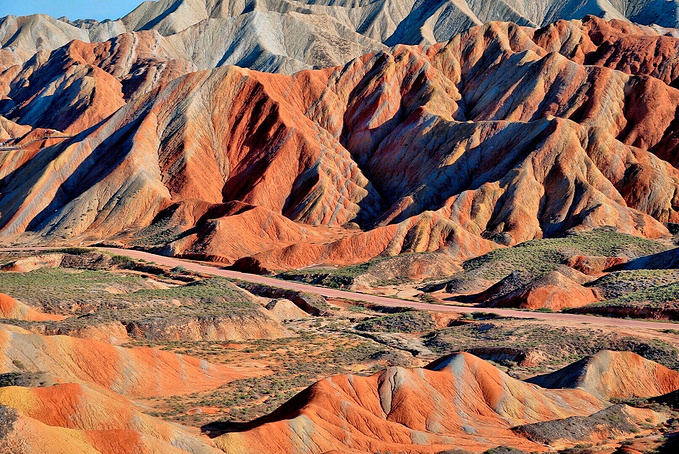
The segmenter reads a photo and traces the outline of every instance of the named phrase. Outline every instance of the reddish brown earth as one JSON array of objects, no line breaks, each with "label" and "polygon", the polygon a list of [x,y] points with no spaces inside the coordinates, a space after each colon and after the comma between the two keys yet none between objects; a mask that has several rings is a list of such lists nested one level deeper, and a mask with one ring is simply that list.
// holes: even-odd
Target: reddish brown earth
[{"label": "reddish brown earth", "polygon": [[27,305],[7,295],[0,293],[0,318],[21,320],[30,321],[57,321],[62,320],[66,317],[58,315],[43,313],[38,310]]},{"label": "reddish brown earth", "polygon": [[[262,448],[273,453],[338,451],[343,452],[369,452],[382,451],[422,453],[458,449],[480,452],[501,444],[530,452],[546,450],[545,446],[528,440],[511,429],[516,426],[577,416],[588,416],[608,406],[601,400],[585,391],[572,389],[548,390],[512,378],[480,359],[468,354],[457,354],[438,361],[423,369],[390,368],[369,377],[351,376],[335,376],[319,382],[297,396],[273,414],[253,423],[248,430],[223,434],[215,439],[215,445],[229,453],[250,453]],[[649,410],[639,414],[649,418]],[[636,392],[646,392],[639,387]]]},{"label": "reddish brown earth", "polygon": [[[144,414],[130,401],[120,396],[102,389],[95,389],[77,384],[64,384],[40,388],[10,387],[0,388],[0,404],[15,409],[25,417],[52,427],[66,428],[83,437],[85,442],[102,452],[119,452],[139,446],[145,448],[145,452],[207,452],[218,452],[206,438],[201,438],[177,425],[164,422]],[[46,445],[52,447],[48,440]]]},{"label": "reddish brown earth", "polygon": [[581,307],[599,300],[592,289],[583,286],[557,271],[552,271],[544,276],[506,295],[493,299],[491,305],[499,307],[513,307],[532,310],[546,308],[557,311],[566,308]]},{"label": "reddish brown earth", "polygon": [[529,381],[548,388],[575,388],[585,390],[604,399],[619,398],[651,397],[666,394],[679,387],[679,373],[654,362],[649,361],[631,352],[602,351],[589,358],[586,358],[563,369],[547,375],[539,376]]},{"label": "reddish brown earth", "polygon": [[[447,42],[427,47],[403,47],[358,58],[346,66],[283,76],[230,67],[187,74],[192,69],[162,52],[152,59],[145,51],[153,40],[142,33],[96,44],[72,43],[3,73],[6,95],[14,104],[7,118],[14,122],[59,129],[78,136],[42,148],[13,150],[0,154],[0,235],[12,240],[35,241],[32,231],[54,242],[80,243],[108,238],[125,243],[160,247],[168,253],[207,258],[254,269],[296,268],[319,263],[359,263],[381,254],[443,250],[458,260],[527,240],[606,225],[631,234],[655,237],[669,234],[661,222],[678,220],[679,175],[672,158],[679,93],[675,88],[678,40],[624,23],[588,17],[582,21],[562,21],[539,30],[496,22],[473,28]],[[47,115],[42,98],[53,92],[63,101]],[[127,69],[135,66],[143,69],[133,81]],[[73,76],[66,81],[56,75],[65,73]]]},{"label": "reddish brown earth", "polygon": [[198,359],[149,348],[128,348],[116,347],[100,341],[63,336],[42,336],[11,325],[0,325],[0,350],[2,354],[0,365],[0,373],[28,371],[35,372],[44,372],[64,382],[91,383],[134,398],[179,394],[210,389],[235,379],[242,378],[241,374],[232,368],[221,365],[214,365]]},{"label": "reddish brown earth", "polygon": [[[3,385],[0,389],[0,418],[3,424],[0,434],[0,452],[22,453],[35,452],[65,453],[82,452],[121,454],[131,452],[154,453],[215,453],[220,452],[207,437],[198,435],[198,431],[151,417],[131,399],[176,395],[211,390],[244,376],[241,372],[229,367],[211,364],[203,360],[148,348],[127,348],[115,347],[107,343],[64,336],[40,336],[11,325],[0,325],[0,374],[5,381],[8,376],[39,376],[42,383],[31,379],[20,386]],[[11,298],[2,298],[3,310]]]},{"label": "reddish brown earth", "polygon": [[622,265],[628,262],[629,259],[622,257],[608,257],[586,256],[579,255],[570,257],[565,263],[568,266],[583,273],[583,274],[597,276],[602,274],[605,270]]}]

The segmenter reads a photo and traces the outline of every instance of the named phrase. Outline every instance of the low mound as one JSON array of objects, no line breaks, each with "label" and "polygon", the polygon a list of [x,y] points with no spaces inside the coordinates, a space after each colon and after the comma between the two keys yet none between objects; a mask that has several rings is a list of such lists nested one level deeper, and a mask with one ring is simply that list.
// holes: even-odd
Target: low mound
[{"label": "low mound", "polygon": [[511,432],[513,426],[573,416],[587,416],[604,408],[599,399],[581,390],[548,390],[514,379],[488,363],[472,355],[461,353],[438,361],[423,369],[390,368],[369,377],[337,376],[322,380],[298,395],[271,415],[253,423],[249,430],[225,433],[215,438],[215,444],[227,453],[256,452],[245,447],[257,447],[256,451],[275,453],[291,452],[360,451],[423,452],[432,453],[455,448],[481,452],[501,444],[530,451],[541,450],[545,448]]},{"label": "low mound", "polygon": [[160,452],[170,454],[181,454],[187,452],[155,438],[143,435],[131,430],[108,430],[86,431],[50,426],[20,413],[13,409],[0,405],[0,420],[2,424],[0,431],[0,439],[2,443],[0,450],[3,454],[22,454],[46,452],[53,454],[71,454],[75,452],[85,454],[94,454],[109,453],[113,454],[134,452],[145,453]]},{"label": "low mound", "polygon": [[527,309],[534,309],[547,308],[553,310],[560,310],[566,308],[579,307],[596,302],[597,298],[593,290],[583,286],[557,271],[553,271],[533,281],[527,285],[491,301],[490,305],[498,307],[513,307]]},{"label": "low mound", "polygon": [[623,257],[587,256],[580,255],[576,255],[568,258],[565,262],[566,265],[587,275],[601,275],[604,271],[616,266],[622,265],[628,262],[629,258]]},{"label": "low mound", "polygon": [[527,381],[546,388],[575,388],[582,389],[602,399],[621,398],[652,397],[666,394],[679,389],[679,373],[631,352],[617,352],[604,350],[592,356],[577,362],[553,373],[535,377]]},{"label": "low mound", "polygon": [[242,376],[231,368],[220,365],[216,365],[194,358],[149,348],[124,348],[93,340],[73,338],[65,336],[41,336],[9,325],[0,325],[0,349],[3,353],[0,363],[0,373],[30,371],[42,371],[64,382],[93,383],[129,397],[145,397],[180,394],[214,388]]},{"label": "low mound", "polygon": [[14,409],[23,415],[47,425],[87,431],[130,431],[140,438],[145,436],[155,438],[160,442],[179,447],[190,452],[208,452],[214,449],[209,441],[190,434],[180,426],[162,421],[141,413],[131,401],[105,390],[97,390],[78,384],[65,384],[39,388],[6,387],[0,389],[0,404]]},{"label": "low mound", "polygon": [[272,301],[266,305],[266,309],[270,311],[271,314],[281,321],[285,321],[309,317],[307,313],[301,309],[290,300],[282,298],[283,299],[277,299]]},{"label": "low mound", "polygon": [[25,304],[7,295],[0,293],[0,318],[30,321],[59,321],[65,319],[66,317],[58,315],[48,314],[44,313]]},{"label": "low mound", "polygon": [[447,277],[462,270],[457,260],[445,253],[419,253],[417,254],[405,254],[392,257],[380,257],[365,263],[338,268],[325,266],[311,267],[303,269],[287,271],[278,275],[280,278],[305,282],[326,287],[348,289],[359,291],[387,285],[396,285],[411,281],[421,281],[426,279]]},{"label": "low mound", "polygon": [[126,343],[131,340],[125,325],[118,321],[78,325],[76,324],[72,325],[67,323],[61,324],[34,324],[29,328],[31,332],[46,335],[62,335],[86,339],[90,339],[100,341],[114,345],[121,345]]},{"label": "low mound", "polygon": [[257,306],[245,310],[221,311],[210,313],[211,308],[207,305],[197,305],[193,307],[185,306],[175,310],[163,308],[148,311],[139,318],[128,321],[125,325],[130,336],[140,339],[171,341],[216,341],[220,340],[237,341],[256,339],[275,339],[292,336],[294,334],[283,327],[280,321],[263,308]]},{"label": "low mound", "polygon": [[80,250],[76,248],[69,249],[71,250],[66,249],[62,252],[57,252],[45,253],[18,258],[0,266],[0,271],[11,272],[18,272],[23,273],[45,268],[63,268],[86,269],[92,270],[99,269],[110,269],[116,265],[114,258],[108,255],[96,251]]},{"label": "low mound", "polygon": [[632,436],[638,433],[650,424],[658,424],[664,421],[666,417],[649,409],[634,408],[624,405],[615,405],[587,417],[580,417],[576,416],[568,418],[531,424],[517,427],[515,431],[533,441],[551,446],[561,446],[581,442],[596,442],[618,437],[622,435]]},{"label": "low mound", "polygon": [[27,272],[42,268],[58,268],[61,264],[63,260],[64,254],[43,254],[20,258],[12,261],[0,267],[0,270],[6,272]]},{"label": "low mound", "polygon": [[674,269],[679,268],[679,248],[675,248],[670,250],[651,255],[643,256],[629,262],[621,268],[629,270],[646,269]]}]

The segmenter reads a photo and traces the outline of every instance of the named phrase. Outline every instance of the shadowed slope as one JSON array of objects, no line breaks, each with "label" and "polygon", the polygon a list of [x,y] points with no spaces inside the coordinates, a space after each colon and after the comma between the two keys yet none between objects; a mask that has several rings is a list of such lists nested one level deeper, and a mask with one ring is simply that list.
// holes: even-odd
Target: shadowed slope
[{"label": "shadowed slope", "polygon": [[215,438],[216,445],[227,452],[256,452],[250,447],[259,446],[273,452],[322,452],[333,449],[341,450],[378,451],[436,452],[453,448],[480,451],[502,444],[530,450],[541,450],[538,446],[514,434],[510,429],[514,425],[578,415],[588,415],[604,408],[599,400],[582,391],[550,391],[513,379],[484,361],[467,354],[459,354],[436,362],[427,369],[410,370],[394,367],[369,377],[351,376],[335,376],[317,383],[296,397],[278,411],[258,422],[255,427],[245,431],[229,433]]},{"label": "shadowed slope", "polygon": [[[589,67],[576,63],[583,50],[570,59],[548,48],[570,54],[565,34],[578,34],[598,43],[602,32],[624,49],[641,30],[590,18],[585,21],[562,22],[539,32],[504,22],[471,29],[447,43],[425,48],[403,46],[357,59],[344,67],[281,76],[230,67],[188,74],[171,82],[141,83],[124,96],[131,100],[108,119],[66,142],[44,149],[36,160],[19,149],[6,158],[0,203],[0,228],[4,236],[33,231],[52,239],[116,238],[133,244],[162,247],[168,252],[215,259],[231,264],[241,259],[269,268],[290,268],[325,262],[341,264],[362,262],[377,255],[444,249],[459,259],[536,238],[608,225],[630,234],[656,237],[668,234],[661,222],[678,220],[679,170],[651,153],[675,134],[674,113],[679,105],[679,91],[663,82],[656,63],[638,65],[640,77],[605,67],[605,60]],[[125,55],[124,36],[105,45],[71,45],[59,51],[77,65],[92,65],[108,78],[123,77],[116,61]],[[647,47],[661,38],[648,35]],[[153,65],[138,55],[137,63]],[[623,56],[611,63],[620,68]]]},{"label": "shadowed slope", "polygon": [[530,382],[549,388],[575,388],[582,389],[603,399],[617,398],[654,397],[668,393],[679,388],[679,373],[629,352],[602,351],[593,356],[582,360],[553,373],[532,378]]}]

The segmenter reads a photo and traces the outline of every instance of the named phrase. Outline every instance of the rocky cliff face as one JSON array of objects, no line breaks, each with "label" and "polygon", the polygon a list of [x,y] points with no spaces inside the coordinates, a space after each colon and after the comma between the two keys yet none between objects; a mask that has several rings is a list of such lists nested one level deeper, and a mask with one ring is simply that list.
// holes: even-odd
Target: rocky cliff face
[{"label": "rocky cliff face", "polygon": [[152,31],[167,48],[205,69],[226,64],[234,64],[260,70],[290,73],[304,69],[340,65],[362,54],[398,44],[431,44],[447,40],[468,28],[492,21],[510,21],[525,26],[542,26],[560,19],[580,19],[589,14],[612,19],[620,19],[653,26],[660,33],[673,33],[660,27],[676,27],[678,23],[676,3],[647,0],[627,0],[614,2],[549,0],[528,1],[506,0],[451,2],[441,1],[425,2],[412,0],[388,1],[340,1],[272,0],[261,1],[223,0],[167,0],[144,3],[121,19],[104,21],[56,19],[42,15],[23,17],[10,16],[0,19],[0,61],[17,62],[24,61],[37,51],[51,51],[75,39],[87,42],[105,41],[124,33]]},{"label": "rocky cliff face", "polygon": [[[677,221],[679,173],[673,164],[679,94],[674,88],[679,40],[621,22],[588,18],[583,21],[562,21],[538,30],[507,23],[492,23],[471,29],[448,42],[427,47],[403,46],[358,58],[346,66],[282,76],[228,66],[174,77],[192,68],[162,57],[145,58],[134,36],[96,45],[72,43],[47,55],[45,61],[31,60],[4,85],[9,87],[6,115],[13,122],[66,130],[70,138],[51,138],[44,148],[19,146],[0,155],[0,232],[5,237],[32,232],[52,240],[83,241],[105,238],[231,263],[239,261],[271,268],[292,268],[323,262],[342,264],[365,261],[379,254],[443,250],[460,259],[535,238],[607,225],[630,234],[657,237],[668,233],[662,222]],[[41,110],[56,98],[62,100],[53,109]],[[139,76],[125,69],[139,67]]]}]

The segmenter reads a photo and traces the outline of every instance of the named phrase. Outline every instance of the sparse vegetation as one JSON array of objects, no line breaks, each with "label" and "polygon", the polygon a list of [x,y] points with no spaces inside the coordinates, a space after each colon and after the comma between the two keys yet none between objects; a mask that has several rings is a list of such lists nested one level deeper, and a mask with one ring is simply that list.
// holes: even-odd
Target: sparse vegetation
[{"label": "sparse vegetation", "polygon": [[540,367],[546,367],[574,362],[603,349],[631,351],[671,368],[679,368],[679,349],[660,339],[642,339],[614,334],[600,329],[553,327],[543,323],[514,320],[490,320],[441,329],[424,336],[424,344],[440,356],[458,351],[485,348],[497,348],[529,350],[538,350],[544,354],[545,360]]},{"label": "sparse vegetation", "polygon": [[281,273],[276,277],[287,280],[292,280],[339,289],[351,287],[355,278],[367,272],[370,267],[383,259],[376,259],[372,261],[362,264],[336,268],[330,267],[318,268],[303,270],[294,270]]},{"label": "sparse vegetation", "polygon": [[509,248],[496,249],[485,255],[466,261],[463,265],[464,273],[470,273],[476,270],[475,276],[490,280],[499,280],[514,271],[526,271],[538,276],[546,274],[554,270],[566,259],[574,255],[638,257],[663,251],[667,248],[659,243],[652,240],[619,233],[609,228],[602,228],[587,232],[567,235],[561,238],[539,239],[525,242]]},{"label": "sparse vegetation", "polygon": [[591,305],[592,307],[601,306],[614,306],[627,305],[631,303],[640,303],[654,307],[660,307],[667,303],[675,303],[679,302],[679,282],[674,282],[669,284],[657,286],[629,293],[622,296]]},{"label": "sparse vegetation", "polygon": [[400,313],[366,319],[355,326],[358,331],[417,333],[432,331],[436,326],[433,317],[429,312],[411,311]]}]

